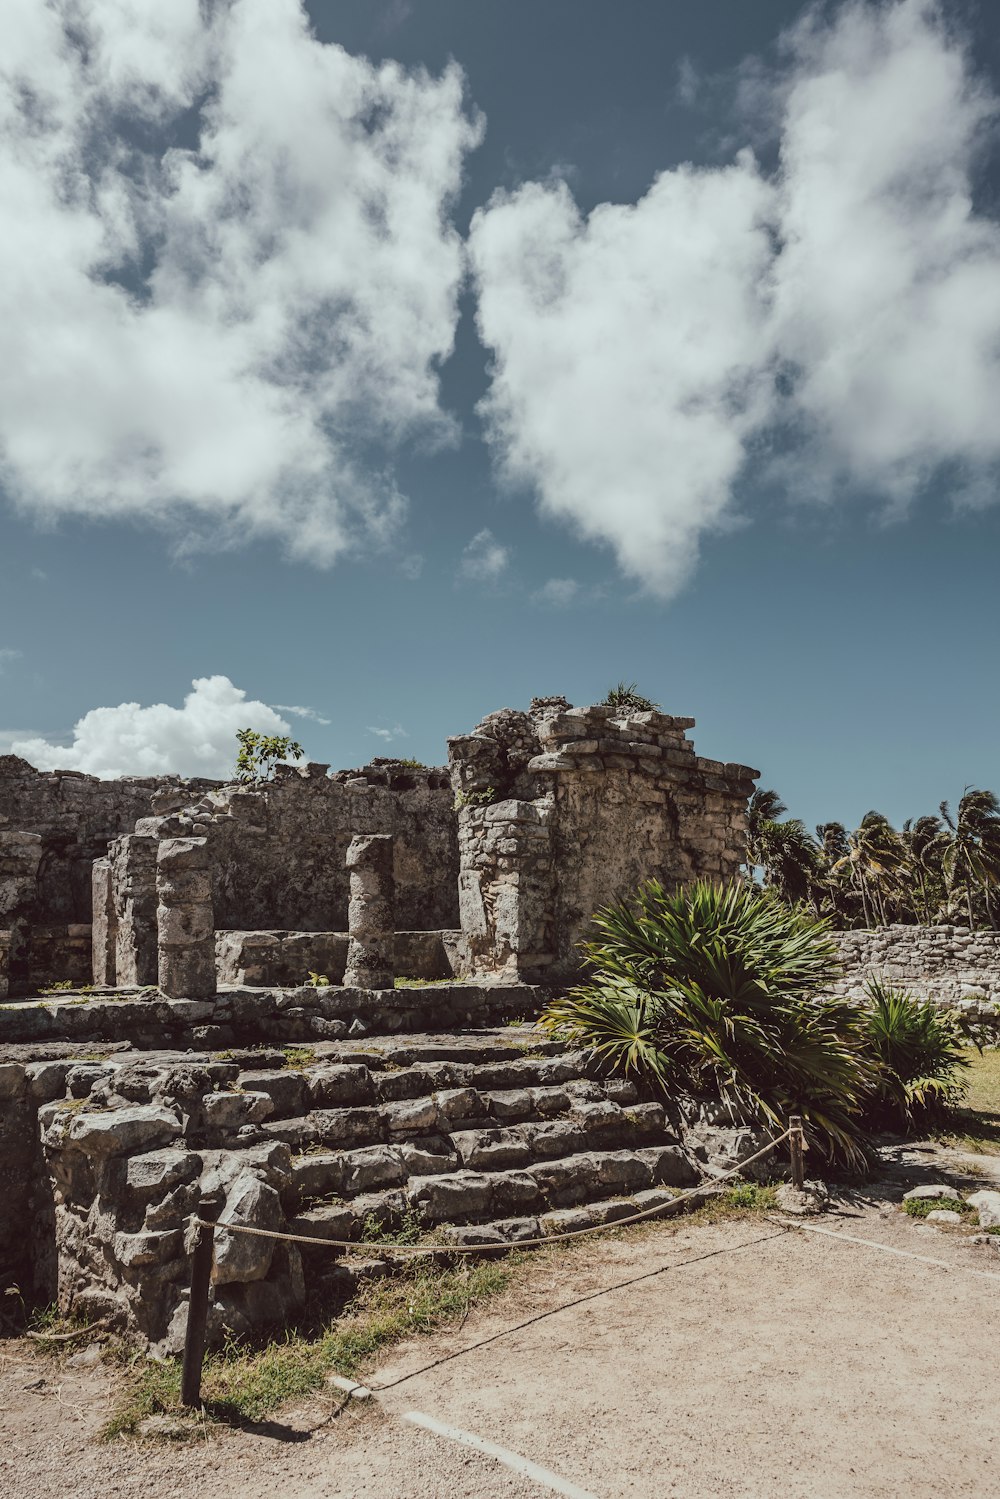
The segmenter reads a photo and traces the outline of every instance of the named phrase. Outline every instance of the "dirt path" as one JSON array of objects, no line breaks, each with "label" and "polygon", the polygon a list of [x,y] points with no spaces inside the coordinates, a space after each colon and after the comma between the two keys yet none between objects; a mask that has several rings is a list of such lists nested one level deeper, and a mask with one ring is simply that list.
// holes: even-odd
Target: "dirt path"
[{"label": "dirt path", "polygon": [[[553,1491],[484,1455],[404,1422],[403,1413],[415,1411],[498,1444],[599,1499],[731,1496],[735,1499],[864,1499],[992,1493],[1000,1490],[994,1375],[1000,1314],[1000,1255],[868,1204],[825,1215],[822,1226],[947,1261],[952,1272],[827,1238],[782,1230],[766,1220],[660,1229],[640,1239],[597,1241],[557,1269],[538,1261],[520,1287],[455,1331],[399,1346],[372,1377],[373,1384],[389,1382],[459,1348],[472,1351],[395,1387],[310,1437],[305,1434],[331,1408],[329,1396],[286,1412],[261,1433],[223,1433],[193,1445],[119,1443],[102,1447],[91,1440],[106,1412],[110,1379],[105,1370],[62,1368],[20,1343],[0,1352],[0,1490],[16,1499],[115,1499],[129,1495],[272,1499],[277,1489],[298,1499],[535,1499]],[[537,1313],[651,1270],[663,1272],[546,1318],[482,1348],[472,1345]],[[992,1271],[995,1282],[965,1272]]]}]

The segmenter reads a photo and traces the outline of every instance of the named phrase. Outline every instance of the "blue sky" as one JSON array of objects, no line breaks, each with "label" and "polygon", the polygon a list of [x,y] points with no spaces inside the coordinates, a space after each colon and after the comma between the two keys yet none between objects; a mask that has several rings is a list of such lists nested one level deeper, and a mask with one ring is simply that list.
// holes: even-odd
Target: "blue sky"
[{"label": "blue sky", "polygon": [[182,0],[165,15],[86,0],[87,67],[25,0],[16,6],[0,130],[0,195],[8,227],[0,268],[8,353],[0,389],[5,504],[0,512],[0,746],[32,744],[36,762],[97,770],[216,770],[237,722],[288,723],[311,757],[349,766],[390,751],[432,762],[486,711],[557,691],[583,703],[632,678],[668,711],[696,716],[700,752],[753,763],[805,821],[856,820],[873,804],[899,820],[975,784],[1000,787],[997,645],[1000,282],[995,107],[1000,85],[1000,16],[989,7],[857,6],[608,4],[518,0],[316,4],[247,0],[214,7],[211,28]]}]

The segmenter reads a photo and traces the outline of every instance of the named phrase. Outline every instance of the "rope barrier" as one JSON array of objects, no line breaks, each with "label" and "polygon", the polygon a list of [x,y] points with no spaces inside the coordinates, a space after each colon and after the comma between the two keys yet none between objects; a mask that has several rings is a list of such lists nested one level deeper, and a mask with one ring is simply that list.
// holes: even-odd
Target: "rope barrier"
[{"label": "rope barrier", "polygon": [[837,1241],[855,1244],[899,1257],[917,1261],[934,1267],[970,1275],[1000,1283],[1000,1273],[981,1270],[968,1266],[952,1264],[946,1261],[836,1230],[831,1230],[796,1220],[789,1220],[769,1213],[769,1220],[788,1230],[800,1230],[830,1238]]},{"label": "rope barrier", "polygon": [[216,1223],[197,1217],[193,1221],[200,1228],[242,1234],[304,1245],[314,1248],[328,1248],[340,1251],[370,1253],[375,1246],[393,1255],[414,1256],[425,1255],[495,1253],[499,1250],[537,1247],[630,1225],[675,1209],[686,1200],[711,1194],[721,1183],[770,1153],[793,1133],[788,1129],[767,1145],[729,1170],[714,1178],[710,1184],[702,1183],[664,1202],[612,1221],[531,1239],[469,1245],[454,1244],[402,1245],[331,1239],[264,1229],[248,1225]]},{"label": "rope barrier", "polygon": [[[190,1294],[182,1370],[181,1403],[194,1409],[200,1406],[200,1384],[205,1345],[215,1230],[336,1251],[371,1254],[372,1242],[330,1239],[228,1223],[218,1224],[214,1218],[197,1215],[191,1220],[196,1231],[193,1248]],[[661,1203],[614,1220],[543,1237],[484,1244],[380,1245],[381,1252],[406,1258],[424,1255],[444,1256],[502,1252],[537,1247],[624,1227],[673,1211],[687,1200],[712,1194],[721,1183],[772,1152],[786,1140],[792,1141],[793,1171],[796,1164],[796,1145],[801,1146],[803,1126],[796,1115],[783,1133],[756,1152],[714,1178],[711,1184],[703,1183]]]}]

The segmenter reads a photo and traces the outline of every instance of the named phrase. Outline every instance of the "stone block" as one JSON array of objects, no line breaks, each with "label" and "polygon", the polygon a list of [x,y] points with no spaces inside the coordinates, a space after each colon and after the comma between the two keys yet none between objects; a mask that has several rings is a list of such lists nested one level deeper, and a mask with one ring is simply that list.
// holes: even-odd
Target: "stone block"
[{"label": "stone block", "polygon": [[106,1157],[143,1152],[168,1143],[182,1133],[181,1120],[175,1112],[158,1105],[128,1107],[106,1112],[79,1112],[72,1115],[65,1132],[65,1143],[91,1156]]},{"label": "stone block", "polygon": [[268,1274],[277,1241],[249,1234],[225,1232],[228,1225],[246,1226],[275,1231],[283,1230],[284,1219],[278,1194],[274,1189],[261,1182],[251,1171],[242,1171],[227,1192],[225,1205],[220,1213],[215,1238],[215,1253],[212,1274],[213,1285],[222,1285],[260,1281]]}]

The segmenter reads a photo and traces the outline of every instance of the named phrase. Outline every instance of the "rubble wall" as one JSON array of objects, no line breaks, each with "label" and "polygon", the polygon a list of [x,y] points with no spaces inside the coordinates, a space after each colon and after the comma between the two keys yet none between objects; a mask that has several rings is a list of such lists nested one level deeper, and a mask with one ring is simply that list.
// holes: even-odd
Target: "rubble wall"
[{"label": "rubble wall", "polygon": [[685,733],[694,721],[654,712],[622,714],[606,707],[572,708],[561,699],[540,699],[527,714],[507,710],[488,716],[472,734],[448,741],[460,808],[460,913],[474,974],[563,983],[580,971],[579,942],[587,936],[594,912],[614,900],[629,896],[644,881],[655,878],[670,887],[699,878],[724,881],[734,878],[745,856],[746,804],[758,771],[697,756]]},{"label": "rubble wall", "polygon": [[834,933],[845,975],[836,986],[837,993],[861,997],[868,977],[875,977],[950,1007],[974,995],[983,996],[993,1004],[1000,1003],[1000,932],[952,926],[911,926],[898,924],[869,930],[852,930]]},{"label": "rubble wall", "polygon": [[377,762],[364,770],[329,776],[325,765],[279,766],[274,781],[250,786],[230,785],[210,793],[178,815],[143,821],[135,831],[160,837],[197,836],[207,838],[211,860],[216,928],[243,930],[346,931],[350,879],[345,860],[352,838],[363,833],[393,835],[397,923],[406,930],[438,930],[458,925],[456,817],[447,772],[440,770],[388,770]]}]

